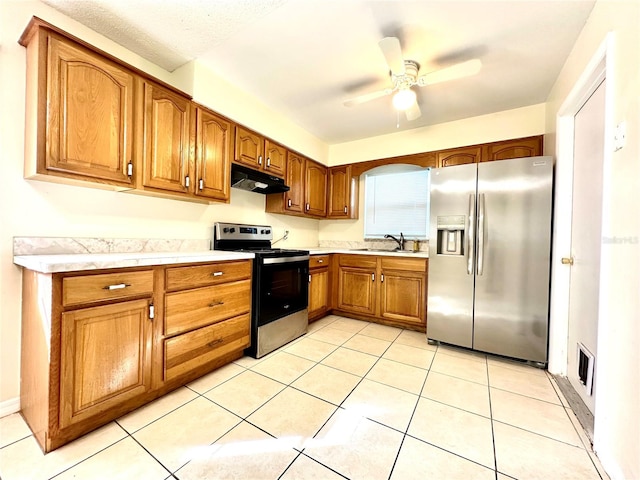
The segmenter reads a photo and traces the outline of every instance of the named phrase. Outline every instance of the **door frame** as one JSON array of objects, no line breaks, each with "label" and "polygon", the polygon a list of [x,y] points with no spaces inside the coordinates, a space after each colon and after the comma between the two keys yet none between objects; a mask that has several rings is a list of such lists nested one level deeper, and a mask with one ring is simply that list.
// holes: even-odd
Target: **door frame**
[{"label": "door frame", "polygon": [[[602,207],[602,236],[606,235],[610,221],[609,208],[611,195],[610,168],[613,150],[612,142],[614,129],[613,120],[613,99],[614,75],[613,66],[614,34],[609,31],[560,107],[556,119],[557,124],[552,259],[549,346],[549,372],[567,376],[568,364],[568,355],[573,353],[568,350],[570,269],[561,263],[561,258],[570,254],[571,242],[571,227],[573,192],[574,150],[575,116],[599,85],[606,78],[605,91],[604,136]],[[599,298],[596,370],[600,370],[608,357],[606,336],[607,329],[603,327],[607,319],[605,314],[608,310],[608,293],[605,287],[608,282],[607,269],[601,268],[599,282]],[[608,263],[606,250],[601,250],[601,265]],[[596,410],[598,402],[598,390],[596,386]],[[597,436],[597,423],[594,436]],[[598,375],[594,379],[598,384]]]}]

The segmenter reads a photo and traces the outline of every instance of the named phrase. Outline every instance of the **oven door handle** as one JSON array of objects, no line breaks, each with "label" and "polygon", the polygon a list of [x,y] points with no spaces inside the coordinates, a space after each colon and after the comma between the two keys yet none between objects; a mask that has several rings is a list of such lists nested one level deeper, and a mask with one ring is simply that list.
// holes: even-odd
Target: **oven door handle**
[{"label": "oven door handle", "polygon": [[285,257],[263,258],[263,264],[267,265],[270,264],[276,264],[289,263],[305,261],[309,261],[309,255],[303,255],[299,256]]}]

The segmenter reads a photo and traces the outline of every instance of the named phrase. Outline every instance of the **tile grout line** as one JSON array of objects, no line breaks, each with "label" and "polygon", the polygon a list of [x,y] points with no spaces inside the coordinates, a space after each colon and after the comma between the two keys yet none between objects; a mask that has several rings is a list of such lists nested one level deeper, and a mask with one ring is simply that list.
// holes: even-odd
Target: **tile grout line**
[{"label": "tile grout line", "polygon": [[487,389],[489,404],[489,409],[490,419],[492,438],[492,443],[494,459],[494,475],[497,480],[498,478],[497,454],[496,445],[496,438],[495,434],[493,412],[491,398],[491,390],[489,369],[489,365],[488,361],[485,356],[485,361],[487,381]]}]

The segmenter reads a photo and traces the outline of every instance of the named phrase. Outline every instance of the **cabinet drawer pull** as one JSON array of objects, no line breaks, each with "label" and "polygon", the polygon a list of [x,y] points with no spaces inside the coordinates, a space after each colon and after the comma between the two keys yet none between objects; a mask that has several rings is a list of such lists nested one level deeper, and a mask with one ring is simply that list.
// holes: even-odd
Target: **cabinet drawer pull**
[{"label": "cabinet drawer pull", "polygon": [[129,284],[122,283],[120,284],[116,284],[110,285],[103,287],[103,289],[108,290],[113,290],[122,289],[132,286]]},{"label": "cabinet drawer pull", "polygon": [[213,301],[207,306],[211,307],[220,306],[220,305],[224,305],[224,302],[222,301]]},{"label": "cabinet drawer pull", "polygon": [[208,348],[209,347],[213,347],[219,344],[224,342],[224,340],[222,339],[218,339],[211,341],[207,343]]},{"label": "cabinet drawer pull", "polygon": [[217,272],[213,272],[212,271],[211,276],[216,277],[224,275],[222,271],[215,271]]},{"label": "cabinet drawer pull", "polygon": [[320,259],[319,258],[318,263],[323,263],[323,261],[324,260]]}]

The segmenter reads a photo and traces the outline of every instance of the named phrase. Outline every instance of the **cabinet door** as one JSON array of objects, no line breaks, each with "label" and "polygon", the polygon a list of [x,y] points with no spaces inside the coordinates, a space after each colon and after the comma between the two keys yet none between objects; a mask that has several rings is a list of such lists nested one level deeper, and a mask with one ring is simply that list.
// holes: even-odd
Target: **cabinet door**
[{"label": "cabinet door", "polygon": [[305,170],[306,174],[305,187],[305,213],[312,216],[326,217],[327,171],[326,167],[313,161],[307,160]]},{"label": "cabinet door", "polygon": [[305,162],[304,158],[294,153],[289,152],[287,162],[286,184],[290,187],[290,190],[284,194],[285,210],[292,212],[304,213],[304,193],[305,171]]},{"label": "cabinet door", "polygon": [[266,158],[264,168],[267,173],[283,178],[285,177],[287,156],[287,149],[280,145],[273,143],[268,140],[265,140],[265,156]]},{"label": "cabinet door", "polygon": [[231,129],[231,123],[202,108],[197,108],[196,143],[196,184],[195,191],[197,195],[228,202],[230,195]]},{"label": "cabinet door", "polygon": [[51,35],[48,50],[48,87],[49,100],[47,114],[46,170],[79,175],[89,180],[131,184],[131,178],[127,175],[128,165],[132,160],[133,124],[133,100],[134,78],[132,73],[82,48],[67,43],[55,35]]},{"label": "cabinet door", "polygon": [[144,124],[145,139],[144,170],[144,186],[176,192],[184,192],[193,191],[191,184],[192,180],[189,176],[189,153],[190,100],[155,84],[145,83],[144,90],[144,103],[145,107]]},{"label": "cabinet door", "polygon": [[442,151],[437,153],[438,167],[444,167],[458,165],[477,163],[480,161],[481,155],[481,146],[474,147],[460,148]]},{"label": "cabinet door", "polygon": [[351,166],[346,166],[331,167],[328,172],[327,218],[344,218],[354,219],[358,218],[358,198],[357,178],[353,178]]},{"label": "cabinet door", "polygon": [[338,270],[338,294],[337,309],[357,313],[371,315],[375,315],[376,295],[376,270],[373,269],[348,267],[340,266]]},{"label": "cabinet door", "polygon": [[406,322],[423,326],[426,325],[426,279],[424,274],[417,272],[386,270],[382,269],[380,283],[381,292],[380,297],[380,317],[391,320]]},{"label": "cabinet door", "polygon": [[262,169],[263,159],[263,147],[264,141],[262,137],[255,133],[245,129],[240,126],[236,126],[235,145],[235,161],[238,163],[243,164],[255,169]]},{"label": "cabinet door", "polygon": [[529,157],[538,156],[542,155],[542,136],[537,136],[498,142],[496,142],[486,145],[482,161],[490,161]]},{"label": "cabinet door", "polygon": [[326,312],[329,308],[329,268],[322,268],[320,269],[310,270],[309,296],[308,301],[308,306],[309,318],[315,318],[320,316]]},{"label": "cabinet door", "polygon": [[62,313],[62,341],[60,399],[60,427],[63,428],[99,414],[141,395],[149,389],[151,362],[151,322],[148,316],[149,300],[138,300]]}]

